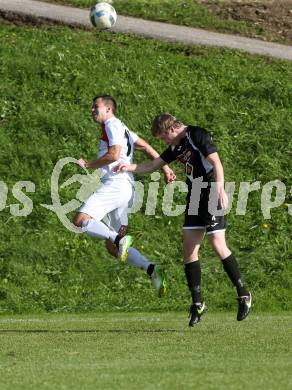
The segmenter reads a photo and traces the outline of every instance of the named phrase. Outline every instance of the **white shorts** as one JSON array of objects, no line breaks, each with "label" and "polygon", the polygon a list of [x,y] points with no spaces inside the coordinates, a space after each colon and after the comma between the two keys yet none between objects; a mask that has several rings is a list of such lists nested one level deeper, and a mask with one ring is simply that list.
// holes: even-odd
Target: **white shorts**
[{"label": "white shorts", "polygon": [[128,214],[129,210],[132,206],[134,197],[134,186],[127,180],[116,179],[107,181],[95,192],[88,198],[80,208],[79,212],[85,213],[89,215],[94,219],[99,221],[102,220],[112,229],[118,232],[121,226],[128,226]]}]

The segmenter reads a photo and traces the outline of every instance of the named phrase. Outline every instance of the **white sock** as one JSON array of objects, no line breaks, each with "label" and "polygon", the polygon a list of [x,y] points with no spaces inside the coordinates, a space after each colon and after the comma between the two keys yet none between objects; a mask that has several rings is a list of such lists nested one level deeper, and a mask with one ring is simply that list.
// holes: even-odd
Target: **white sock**
[{"label": "white sock", "polygon": [[83,231],[87,232],[90,236],[101,239],[106,240],[104,239],[109,239],[114,242],[115,239],[117,235],[117,233],[112,230],[109,229],[107,225],[100,221],[97,221],[93,219],[88,219],[90,220],[87,220],[82,223],[82,227]]},{"label": "white sock", "polygon": [[146,271],[151,263],[150,263],[148,259],[141,254],[138,250],[132,247],[130,247],[128,251],[127,263],[132,265],[136,267],[144,269]]}]

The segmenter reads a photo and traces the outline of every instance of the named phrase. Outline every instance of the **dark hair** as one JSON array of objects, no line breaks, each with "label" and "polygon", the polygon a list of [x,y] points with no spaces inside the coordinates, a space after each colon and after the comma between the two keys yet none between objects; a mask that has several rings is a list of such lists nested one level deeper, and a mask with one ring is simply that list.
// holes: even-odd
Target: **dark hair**
[{"label": "dark hair", "polygon": [[105,103],[103,104],[110,106],[112,109],[114,115],[117,109],[117,105],[116,101],[112,96],[108,95],[98,95],[93,98],[93,103],[94,105],[97,99],[103,99],[101,100]]}]

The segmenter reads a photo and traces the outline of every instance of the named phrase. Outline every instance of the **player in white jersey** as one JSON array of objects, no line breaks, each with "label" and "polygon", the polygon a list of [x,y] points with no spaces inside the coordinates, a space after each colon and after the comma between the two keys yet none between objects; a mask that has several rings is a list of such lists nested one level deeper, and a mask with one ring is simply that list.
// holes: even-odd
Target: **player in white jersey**
[{"label": "player in white jersey", "polygon": [[[116,104],[114,97],[107,95],[101,95],[94,98],[92,108],[93,119],[101,125],[101,136],[97,159],[88,162],[80,158],[79,163],[83,168],[100,168],[102,172],[101,182],[102,186],[89,197],[81,207],[74,219],[74,224],[79,227],[90,236],[105,240],[108,252],[122,261],[145,270],[150,277],[160,296],[166,294],[167,286],[165,275],[161,267],[152,263],[136,249],[131,246],[133,238],[125,233],[128,223],[128,210],[131,208],[134,196],[134,179],[132,173],[127,172],[120,174],[114,172],[113,168],[121,163],[131,164],[135,148],[143,151],[151,158],[155,160],[159,155],[148,143],[131,131],[115,116]],[[176,179],[173,172],[167,165],[162,168],[167,183]]]}]

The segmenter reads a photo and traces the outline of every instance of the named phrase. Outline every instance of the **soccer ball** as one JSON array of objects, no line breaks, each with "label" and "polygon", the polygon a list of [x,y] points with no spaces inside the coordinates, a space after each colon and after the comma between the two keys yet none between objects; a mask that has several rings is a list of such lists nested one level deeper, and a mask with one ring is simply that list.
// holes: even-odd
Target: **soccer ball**
[{"label": "soccer ball", "polygon": [[94,27],[96,27],[101,30],[110,28],[114,26],[116,22],[117,18],[117,14],[114,8],[111,4],[103,2],[99,3],[98,3],[91,8],[90,15],[90,20]]}]

